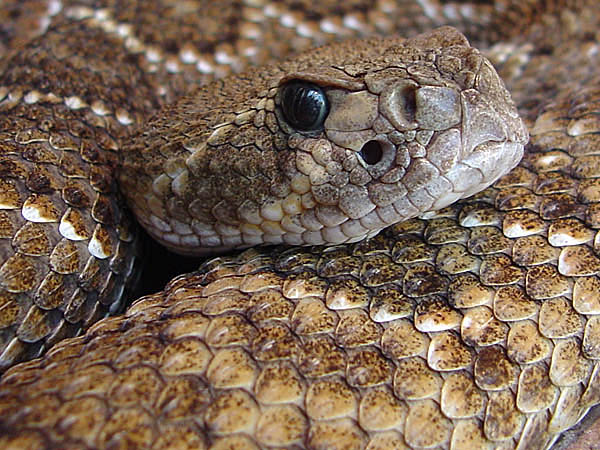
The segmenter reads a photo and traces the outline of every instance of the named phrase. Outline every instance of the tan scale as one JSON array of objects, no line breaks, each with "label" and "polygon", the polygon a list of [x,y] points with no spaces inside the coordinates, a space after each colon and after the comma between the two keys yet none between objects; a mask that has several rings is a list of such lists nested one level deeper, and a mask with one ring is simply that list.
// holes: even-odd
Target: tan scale
[{"label": "tan scale", "polygon": [[[129,1],[118,4],[8,0],[0,7],[1,53],[0,214],[0,316],[3,367],[39,354],[63,336],[87,332],[53,347],[45,356],[9,369],[0,383],[0,443],[3,448],[131,447],[182,448],[545,448],[598,402],[600,338],[598,294],[599,190],[597,78],[598,52],[597,18],[593,2],[517,2],[495,5],[391,0],[350,4],[287,2],[184,2],[177,6],[148,2]],[[137,238],[122,211],[113,176],[120,150],[131,143],[135,127],[195,85],[341,37],[351,38],[400,30],[408,37],[442,24],[454,25],[483,47],[502,75],[532,136],[522,163],[487,190],[426,217],[394,225],[368,241],[330,248],[255,250],[206,262],[199,271],[174,279],[164,291],[139,300],[123,315],[91,324],[118,305],[136,258],[129,249]],[[329,153],[338,145],[355,152],[358,140],[389,134],[388,140],[420,160],[418,173],[434,178],[438,154],[424,149],[436,140],[430,129],[399,135],[390,130],[403,119],[374,104],[374,97],[383,96],[385,76],[371,75],[368,88],[350,99],[338,85],[331,95],[336,104],[372,111],[354,130],[330,130],[326,138],[309,143],[295,132],[273,142],[278,151],[293,145],[299,169],[288,188],[278,180],[268,186],[278,199],[259,206],[251,200],[237,209],[248,220],[245,245],[274,240],[284,232],[298,233],[298,223],[287,217],[335,197],[333,186],[347,182]],[[234,166],[265,177],[255,155],[267,155],[266,141],[247,133],[253,129],[282,130],[276,87],[249,95],[263,100],[212,113],[210,145],[230,143],[241,150]],[[222,223],[207,233],[204,201],[188,203],[196,222],[181,221],[183,205],[172,201],[165,206],[173,214],[163,221],[164,204],[151,199],[147,205],[166,240],[190,247],[200,242],[229,247],[240,243],[227,202],[213,205]],[[374,213],[373,204],[386,202],[399,189],[368,188],[369,202],[351,206],[365,217],[343,222],[338,212],[326,207],[304,217],[309,239],[355,238],[388,222],[390,209]],[[149,182],[148,196],[182,191],[190,180],[186,167],[200,167],[198,157],[175,161]],[[187,137],[183,147],[188,154],[203,149],[204,141]],[[362,69],[358,63],[345,66],[347,87]],[[418,115],[429,128],[437,128],[436,115]],[[357,170],[347,177],[362,186],[366,171]],[[425,78],[433,74],[409,66],[400,69]],[[346,128],[348,118],[333,114],[335,128]],[[442,58],[439,67],[455,71],[455,60]],[[242,81],[234,97],[258,84]],[[384,182],[395,183],[401,171],[387,173]],[[223,91],[218,83],[208,90],[214,99]],[[164,157],[172,157],[174,148],[163,147]],[[440,181],[434,188],[442,194],[447,185]],[[424,85],[443,97],[448,92]],[[336,230],[321,234],[326,223]],[[364,188],[351,191],[365,198]]]}]

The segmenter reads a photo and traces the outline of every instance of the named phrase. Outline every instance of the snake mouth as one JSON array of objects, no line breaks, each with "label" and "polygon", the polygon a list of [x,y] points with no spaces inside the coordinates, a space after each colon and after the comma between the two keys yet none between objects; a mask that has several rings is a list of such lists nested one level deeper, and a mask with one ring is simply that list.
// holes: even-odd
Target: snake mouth
[{"label": "snake mouth", "polygon": [[480,144],[465,158],[444,176],[452,183],[453,191],[445,193],[436,199],[432,209],[437,210],[450,205],[460,199],[467,198],[483,190],[491,185],[504,175],[517,166],[524,153],[524,146],[521,142],[501,141],[487,141]]}]

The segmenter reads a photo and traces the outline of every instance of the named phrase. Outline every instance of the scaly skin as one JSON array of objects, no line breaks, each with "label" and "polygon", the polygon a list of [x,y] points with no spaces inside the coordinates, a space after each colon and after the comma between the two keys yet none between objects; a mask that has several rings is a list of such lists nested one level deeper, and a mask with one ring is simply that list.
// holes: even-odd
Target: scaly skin
[{"label": "scaly skin", "polygon": [[406,37],[443,23],[458,24],[484,38],[497,36],[484,24],[501,19],[490,17],[490,6],[475,7],[470,16],[457,13],[458,6],[442,9],[439,5],[425,14],[421,6],[410,3],[350,4],[341,7],[335,2],[322,3],[318,8],[303,9],[298,3],[292,10],[284,2],[245,5],[241,2],[193,1],[174,6],[171,2],[13,1],[5,1],[0,9],[0,32],[4,37],[6,57],[0,61],[0,86],[2,135],[0,237],[0,370],[40,354],[62,338],[80,333],[111,311],[120,311],[137,276],[140,261],[134,221],[124,212],[114,177],[121,148],[130,142],[137,126],[145,123],[163,105],[174,101],[187,91],[250,65],[260,64],[331,40],[401,30]]},{"label": "scaly skin", "polygon": [[[515,9],[506,8],[501,27],[478,36],[503,39],[487,52],[504,78],[532,135],[523,162],[508,175],[476,196],[444,209],[428,220],[416,219],[391,227],[367,242],[330,248],[255,250],[206,262],[198,272],[178,277],[162,292],[141,299],[123,316],[103,320],[82,336],[62,342],[41,359],[10,368],[0,384],[2,447],[70,447],[149,446],[237,448],[257,446],[331,448],[400,448],[404,446],[436,448],[544,448],[598,401],[598,259],[596,255],[598,218],[597,156],[598,110],[596,96],[599,55],[595,9],[583,3],[587,16],[569,10],[576,2],[546,14],[532,2]],[[145,56],[106,59],[122,48],[116,39],[100,47],[101,37],[81,25],[81,36],[94,36],[94,51],[80,56],[78,61],[108,61],[124,73],[114,82],[135,83],[146,97],[129,97],[110,84],[110,105],[124,103],[134,122],[140,122],[175,91],[193,70],[176,75],[157,100],[154,96],[163,66],[153,73]],[[32,70],[21,69],[44,53],[19,49],[3,80],[24,83]],[[115,106],[105,120],[119,149],[132,131]],[[90,107],[75,108],[72,99],[66,109],[77,118],[91,120]],[[7,110],[24,110],[26,102],[14,96],[3,103]],[[46,35],[34,47],[50,46],[53,53],[66,50]],[[43,101],[34,103],[63,114],[65,108]],[[81,45],[75,32],[64,24],[75,45]],[[84,93],[71,91],[87,102]]]},{"label": "scaly skin", "polygon": [[[161,243],[179,253],[204,254],[265,244],[328,245],[356,242],[375,235],[391,224],[436,211],[487,187],[519,163],[528,135],[505,88],[492,67],[454,28],[445,27],[406,41],[397,38],[342,42],[298,55],[288,61],[227,78],[217,85],[210,84],[181,100],[152,120],[122,153],[121,187],[138,220]],[[299,131],[285,118],[281,89],[293,80],[321,86],[331,108],[320,130]],[[377,147],[376,158],[367,162],[361,152]]]}]

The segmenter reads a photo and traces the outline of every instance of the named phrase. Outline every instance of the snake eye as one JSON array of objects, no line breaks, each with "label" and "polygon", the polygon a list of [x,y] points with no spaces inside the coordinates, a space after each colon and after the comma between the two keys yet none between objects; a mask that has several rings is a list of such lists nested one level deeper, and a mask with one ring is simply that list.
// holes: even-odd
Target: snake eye
[{"label": "snake eye", "polygon": [[329,112],[329,104],[323,89],[314,84],[300,81],[292,81],[282,86],[281,97],[281,105],[283,114],[288,123],[294,128],[300,131],[309,131],[321,129]]}]

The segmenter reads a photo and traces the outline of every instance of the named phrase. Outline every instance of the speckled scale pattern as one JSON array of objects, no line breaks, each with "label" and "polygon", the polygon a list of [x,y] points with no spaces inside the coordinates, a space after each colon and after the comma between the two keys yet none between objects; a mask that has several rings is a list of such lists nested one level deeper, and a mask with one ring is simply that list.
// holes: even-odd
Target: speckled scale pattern
[{"label": "speckled scale pattern", "polygon": [[[600,313],[597,245],[600,216],[596,165],[599,124],[594,90],[599,80],[590,67],[598,67],[597,18],[566,12],[558,18],[546,17],[543,23],[556,31],[550,34],[534,23],[530,35],[494,46],[488,54],[496,61],[531,130],[532,142],[521,165],[485,192],[439,212],[434,218],[401,223],[365,243],[327,249],[279,249],[267,254],[252,249],[239,256],[218,258],[204,264],[199,271],[174,279],[163,292],[140,299],[125,315],[101,320],[83,336],[61,342],[42,358],[10,368],[0,383],[0,446],[8,448],[140,447],[217,448],[336,448],[543,448],[599,401]],[[40,251],[39,225],[29,225],[18,238],[9,237],[10,220],[2,220],[0,233],[29,252]],[[3,203],[21,201],[8,184],[3,185]],[[539,53],[531,41],[543,44]]]},{"label": "speckled scale pattern", "polygon": [[[373,240],[347,248],[280,249],[269,253],[250,250],[235,258],[219,258],[206,262],[198,272],[175,278],[163,292],[140,299],[124,316],[107,319],[92,327],[85,336],[61,342],[42,359],[23,364],[6,372],[0,392],[3,429],[2,446],[33,440],[38,446],[80,444],[103,447],[118,443],[225,448],[244,444],[254,448],[307,446],[313,448],[385,448],[393,442],[401,448],[460,448],[464,445],[537,448],[552,441],[555,435],[574,424],[597,400],[597,361],[587,341],[594,338],[594,315],[576,310],[566,295],[555,295],[553,285],[548,285],[549,298],[541,301],[528,294],[527,271],[545,265],[520,268],[520,278],[503,278],[488,284],[471,271],[451,270],[431,253],[458,246],[451,233],[434,244],[414,233],[425,224],[417,221],[393,227]],[[516,269],[509,257],[495,259],[493,254],[477,256],[479,272]],[[423,242],[422,251],[396,261],[393,255],[397,244],[406,238]],[[578,296],[585,296],[589,277],[581,277]],[[332,257],[344,258],[344,267],[331,268]],[[57,414],[45,416],[47,409],[57,409]],[[468,236],[478,227],[464,227]],[[476,202],[463,206],[472,211]]]},{"label": "speckled scale pattern", "polygon": [[[352,40],[316,49],[275,65],[264,66],[256,78],[245,74],[225,78],[216,90],[210,84],[170,106],[166,113],[151,121],[124,149],[119,181],[132,211],[151,236],[173,250],[194,255],[261,244],[326,245],[356,242],[375,235],[385,226],[443,207],[486,187],[519,162],[528,135],[504,87],[487,61],[452,29],[444,28],[411,40],[386,39]],[[294,131],[283,117],[279,91],[289,78],[320,81],[328,93],[330,111],[322,129],[306,135]],[[391,106],[407,85],[420,86],[415,94],[417,123],[406,126],[403,106]],[[382,160],[369,166],[357,155],[360,148],[370,143],[382,149]],[[431,113],[426,100],[436,103],[447,94],[452,100],[452,114]],[[235,115],[214,115],[214,111],[240,111]],[[490,133],[496,135],[494,143],[486,140]],[[408,73],[429,74],[410,78]],[[485,153],[486,164],[479,163]]]},{"label": "speckled scale pattern", "polygon": [[[137,240],[130,218],[122,212],[124,204],[117,195],[113,174],[118,162],[119,140],[128,137],[127,125],[148,113],[150,106],[146,100],[133,100],[126,94],[131,85],[137,85],[139,90],[150,89],[150,82],[144,88],[143,72],[134,73],[109,67],[106,61],[123,59],[123,54],[115,51],[115,41],[78,24],[61,27],[37,40],[36,46],[14,55],[0,80],[1,176],[0,193],[2,233],[1,240],[0,290],[2,317],[0,328],[0,367],[4,368],[19,360],[37,355],[57,340],[77,333],[108,313],[119,310],[126,284],[133,279]],[[85,38],[98,40],[93,52],[89,51],[71,54]]]},{"label": "speckled scale pattern", "polygon": [[[136,127],[163,105],[196,86],[259,63],[338,38],[382,33],[401,28],[409,35],[444,22],[467,23],[480,30],[478,22],[458,12],[458,5],[437,6],[426,16],[421,7],[410,2],[383,2],[374,8],[360,2],[334,7],[328,3],[310,12],[297,3],[291,8],[284,2],[223,2],[197,1],[176,5],[166,2],[106,1],[6,0],[0,9],[0,73],[0,126],[0,311],[0,371],[16,362],[36,356],[63,337],[75,335],[111,310],[118,311],[124,289],[135,278],[136,230],[123,210],[114,179],[120,148]],[[399,9],[403,12],[392,22],[387,15]],[[490,8],[483,6],[481,17],[485,22]]]}]

